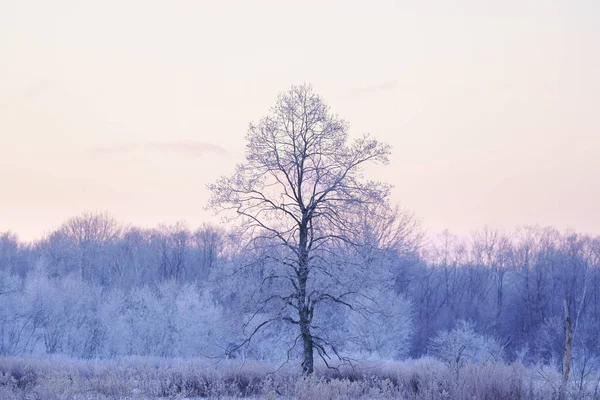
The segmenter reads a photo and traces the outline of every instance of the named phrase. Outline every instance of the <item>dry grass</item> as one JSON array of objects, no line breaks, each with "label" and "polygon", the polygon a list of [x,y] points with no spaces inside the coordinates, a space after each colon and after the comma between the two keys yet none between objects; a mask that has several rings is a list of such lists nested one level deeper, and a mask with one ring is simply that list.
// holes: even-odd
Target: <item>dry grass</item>
[{"label": "dry grass", "polygon": [[[460,400],[555,399],[559,373],[537,368],[526,369],[521,363],[510,364],[467,365],[457,370],[435,360],[427,358],[402,362],[376,362],[332,370],[319,369],[313,376],[303,377],[296,367],[287,366],[273,373],[277,365],[223,362],[215,365],[204,360],[180,360],[137,357],[89,361],[60,358],[25,358],[8,357],[0,359],[0,399],[50,400],[57,399],[169,399],[202,398],[227,399],[235,398],[324,400],[329,399],[455,399]],[[579,391],[579,385],[573,384],[570,390],[570,399],[600,399],[593,385],[588,385],[585,390]]]}]

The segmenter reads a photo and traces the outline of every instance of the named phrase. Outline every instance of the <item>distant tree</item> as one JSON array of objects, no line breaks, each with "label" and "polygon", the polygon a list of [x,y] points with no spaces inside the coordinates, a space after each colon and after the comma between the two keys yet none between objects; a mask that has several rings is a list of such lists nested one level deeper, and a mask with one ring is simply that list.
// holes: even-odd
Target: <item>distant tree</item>
[{"label": "distant tree", "polygon": [[158,272],[160,277],[164,279],[173,279],[177,281],[183,278],[186,270],[190,246],[190,233],[184,223],[180,222],[173,225],[161,225],[158,230],[155,230],[152,235],[152,242],[154,246],[158,264]]},{"label": "distant tree", "polygon": [[[563,303],[564,309],[565,343],[563,362],[563,382],[560,388],[559,398],[565,398],[565,392],[571,369],[571,363],[573,355],[573,339],[578,336],[580,324],[586,304],[590,302],[587,298],[589,276],[592,268],[596,264],[595,243],[588,237],[575,234],[568,234],[563,239],[559,256],[559,261],[562,265],[562,279],[564,286],[564,298]],[[579,349],[583,351],[585,360],[585,349]]]},{"label": "distant tree", "polygon": [[220,257],[222,257],[226,246],[226,235],[224,230],[220,228],[205,224],[194,232],[191,238],[195,251],[195,265],[194,276],[205,280],[216,265]]},{"label": "distant tree", "polygon": [[366,135],[349,144],[347,123],[331,112],[321,97],[314,93],[312,86],[295,86],[280,95],[270,114],[255,125],[251,124],[246,138],[248,142],[245,163],[238,165],[233,176],[223,178],[208,186],[212,193],[210,206],[217,211],[230,211],[239,222],[246,239],[246,248],[261,256],[262,280],[254,294],[252,304],[256,304],[255,317],[246,323],[251,328],[247,341],[259,330],[276,321],[286,321],[298,327],[298,337],[303,346],[303,371],[312,374],[314,350],[327,363],[329,351],[338,352],[328,339],[328,322],[318,318],[317,309],[324,304],[344,306],[359,312],[367,312],[371,305],[367,291],[369,272],[366,264],[355,262],[360,240],[356,234],[360,229],[363,215],[369,214],[376,219],[375,207],[386,207],[390,186],[377,182],[364,181],[361,171],[363,166],[370,163],[387,163],[390,148]]},{"label": "distant tree", "polygon": [[26,257],[26,252],[27,246],[19,242],[18,236],[9,231],[8,232],[0,233],[0,269],[8,272],[12,274],[17,274],[24,276],[28,271],[28,265]]},{"label": "distant tree", "polygon": [[58,232],[54,234],[61,237],[63,242],[71,251],[73,255],[82,280],[90,280],[97,277],[106,284],[108,264],[104,258],[106,248],[105,246],[117,239],[121,232],[121,227],[113,217],[106,213],[85,213],[81,215],[70,219],[62,225]]},{"label": "distant tree", "polygon": [[474,260],[477,264],[489,269],[494,276],[495,285],[496,303],[494,326],[496,334],[500,331],[500,320],[502,315],[504,300],[504,290],[505,276],[512,262],[512,245],[508,236],[496,230],[486,228],[481,231],[475,232],[472,239],[473,241],[472,251],[473,249]]}]

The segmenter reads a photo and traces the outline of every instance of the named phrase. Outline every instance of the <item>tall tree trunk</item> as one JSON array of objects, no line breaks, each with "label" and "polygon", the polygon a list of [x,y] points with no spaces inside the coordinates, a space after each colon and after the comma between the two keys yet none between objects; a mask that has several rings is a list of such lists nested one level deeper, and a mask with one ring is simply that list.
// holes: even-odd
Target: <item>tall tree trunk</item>
[{"label": "tall tree trunk", "polygon": [[503,302],[503,281],[505,272],[499,270],[497,280],[498,278],[497,289],[497,298],[495,324],[496,333],[498,334],[500,329],[500,321],[502,312]]},{"label": "tall tree trunk", "polygon": [[569,375],[571,366],[572,346],[572,324],[568,305],[566,300],[564,300],[565,324],[565,353],[563,363],[563,380],[561,386],[559,390],[559,399],[562,400],[566,399],[566,392]]},{"label": "tall tree trunk", "polygon": [[310,326],[312,318],[310,309],[306,297],[306,286],[308,271],[306,267],[300,269],[299,278],[298,296],[299,314],[299,321],[300,331],[303,343],[304,357],[302,364],[304,374],[312,374],[314,365],[313,354],[313,339],[310,330]]},{"label": "tall tree trunk", "polygon": [[304,374],[312,374],[313,372],[314,361],[313,356],[313,339],[310,330],[310,326],[312,318],[311,311],[306,300],[306,291],[307,271],[305,268],[300,271],[298,294],[299,312],[299,323],[300,331],[303,343],[304,357],[302,364]]},{"label": "tall tree trunk", "polygon": [[309,324],[301,320],[300,325],[301,333],[303,344],[304,355],[302,364],[303,372],[306,374],[312,374],[314,369],[313,346],[313,341],[312,336],[310,332],[310,328]]},{"label": "tall tree trunk", "polygon": [[306,291],[309,272],[308,257],[308,224],[305,217],[299,227],[299,251],[298,288],[297,292],[298,296],[299,323],[303,344],[304,358],[302,364],[304,374],[312,374],[314,368],[313,345],[313,339],[310,330],[310,325],[312,321],[312,313]]}]

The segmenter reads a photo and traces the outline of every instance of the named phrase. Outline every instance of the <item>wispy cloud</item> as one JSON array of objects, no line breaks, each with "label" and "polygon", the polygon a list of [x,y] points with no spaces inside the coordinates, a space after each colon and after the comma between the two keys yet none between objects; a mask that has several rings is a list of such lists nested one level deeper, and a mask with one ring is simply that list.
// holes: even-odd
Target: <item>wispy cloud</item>
[{"label": "wispy cloud", "polygon": [[191,156],[200,156],[208,153],[223,154],[228,153],[223,147],[210,143],[195,141],[172,141],[170,142],[150,142],[130,144],[118,146],[114,146],[98,147],[91,150],[94,154],[107,155],[132,153],[142,151],[149,151],[187,154]]}]

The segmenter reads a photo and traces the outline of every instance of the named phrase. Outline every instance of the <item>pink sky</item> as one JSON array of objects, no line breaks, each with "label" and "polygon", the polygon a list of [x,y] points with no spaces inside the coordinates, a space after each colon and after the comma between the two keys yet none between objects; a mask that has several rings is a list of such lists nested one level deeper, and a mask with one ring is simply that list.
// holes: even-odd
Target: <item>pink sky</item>
[{"label": "pink sky", "polygon": [[325,97],[332,109],[350,122],[353,135],[367,132],[393,145],[392,164],[372,173],[395,185],[393,201],[415,212],[430,233],[446,229],[462,234],[485,225],[505,229],[530,223],[600,234],[600,3],[594,0],[465,1],[287,2],[233,2],[112,0],[99,2],[5,0],[0,5],[0,231],[12,230],[27,240],[40,237],[70,217],[85,211],[107,211],[123,222],[146,226],[185,220],[192,227],[212,218],[204,209],[208,195],[204,186],[222,174],[231,173],[236,162],[242,161],[247,124],[264,116],[280,91],[308,81]]}]

